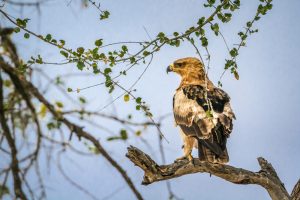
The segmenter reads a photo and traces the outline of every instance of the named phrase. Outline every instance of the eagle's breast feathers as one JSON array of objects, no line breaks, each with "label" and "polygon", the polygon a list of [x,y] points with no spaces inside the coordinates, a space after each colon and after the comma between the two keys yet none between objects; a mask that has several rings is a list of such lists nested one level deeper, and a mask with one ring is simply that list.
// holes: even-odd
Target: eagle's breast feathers
[{"label": "eagle's breast feathers", "polygon": [[198,137],[200,139],[208,139],[212,134],[212,130],[222,128],[222,132],[228,136],[232,130],[232,121],[235,117],[233,112],[230,106],[230,98],[224,91],[216,87],[209,89],[206,93],[206,89],[200,85],[185,85],[185,86],[178,88],[173,98],[173,109],[175,121],[177,125],[179,125],[183,132],[188,136]]}]

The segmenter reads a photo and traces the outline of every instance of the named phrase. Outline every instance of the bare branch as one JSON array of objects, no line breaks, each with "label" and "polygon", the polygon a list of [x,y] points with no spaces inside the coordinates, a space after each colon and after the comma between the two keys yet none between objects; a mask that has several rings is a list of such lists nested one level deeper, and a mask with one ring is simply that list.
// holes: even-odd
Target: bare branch
[{"label": "bare branch", "polygon": [[23,2],[19,1],[21,2],[10,0],[4,0],[4,2],[12,5],[19,6],[39,6],[43,3],[45,3],[51,1],[53,0],[48,0],[33,2]]},{"label": "bare branch", "polygon": [[162,181],[167,180],[189,174],[198,173],[209,173],[230,182],[237,184],[254,184],[259,185],[265,188],[268,192],[270,196],[273,200],[289,200],[290,197],[276,173],[272,165],[262,158],[258,158],[258,161],[261,168],[260,172],[254,172],[240,168],[235,167],[227,165],[199,161],[199,159],[194,159],[193,163],[188,161],[189,160],[184,160],[167,165],[159,165],[151,159],[151,157],[140,150],[136,147],[130,146],[126,155],[133,163],[139,167],[145,172],[142,184],[144,185],[148,185],[154,182]]},{"label": "bare branch", "polygon": [[38,90],[32,83],[26,80],[26,78],[21,75],[18,75],[18,74],[14,68],[10,66],[6,63],[2,61],[0,61],[0,67],[5,71],[3,72],[7,73],[14,82],[18,82],[18,85],[22,85],[28,91],[36,98],[42,103],[43,103],[56,119],[60,121],[68,127],[72,134],[74,132],[78,137],[79,139],[84,138],[89,141],[93,143],[97,149],[110,164],[116,169],[117,169],[124,179],[134,194],[136,195],[137,199],[143,199],[141,195],[137,190],[132,181],[125,171],[109,154],[103,147],[97,139],[91,134],[84,130],[83,129],[83,128],[76,124],[63,117],[61,113],[57,112],[57,111],[54,107]]},{"label": "bare branch", "polygon": [[18,153],[14,139],[12,136],[3,111],[4,110],[3,93],[2,85],[3,87],[1,73],[0,71],[0,116],[1,126],[3,130],[4,135],[11,150],[11,170],[13,175],[14,185],[14,189],[16,197],[22,199],[26,200],[27,198],[22,188],[22,183],[21,179],[19,175],[20,168],[19,167],[19,162],[17,157],[17,153]]}]

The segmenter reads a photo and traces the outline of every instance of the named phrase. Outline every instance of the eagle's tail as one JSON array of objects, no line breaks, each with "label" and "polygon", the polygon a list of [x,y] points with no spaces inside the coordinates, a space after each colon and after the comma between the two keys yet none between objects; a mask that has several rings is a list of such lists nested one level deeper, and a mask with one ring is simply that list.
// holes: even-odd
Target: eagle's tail
[{"label": "eagle's tail", "polygon": [[199,139],[198,137],[198,151],[199,159],[201,160],[210,162],[215,163],[227,163],[229,160],[229,158],[226,146],[227,136],[222,133],[224,132],[219,129],[215,130],[214,129],[212,136],[208,139]]}]

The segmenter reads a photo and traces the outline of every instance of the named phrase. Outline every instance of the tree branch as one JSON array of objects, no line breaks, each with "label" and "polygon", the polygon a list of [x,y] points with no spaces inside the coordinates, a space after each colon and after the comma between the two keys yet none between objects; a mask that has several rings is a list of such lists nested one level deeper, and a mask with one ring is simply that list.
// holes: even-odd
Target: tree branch
[{"label": "tree branch", "polygon": [[299,179],[296,185],[295,185],[293,190],[291,194],[291,200],[300,200],[300,179]]},{"label": "tree branch", "polygon": [[232,183],[237,184],[254,184],[259,185],[265,188],[268,192],[270,196],[273,200],[290,200],[291,198],[284,186],[278,177],[276,172],[270,163],[269,163],[263,158],[258,158],[258,161],[261,168],[260,172],[254,172],[240,168],[237,168],[232,166],[220,164],[216,164],[207,162],[199,161],[199,159],[194,159],[192,163],[186,160],[184,160],[167,165],[159,165],[151,159],[151,157],[140,150],[136,147],[130,146],[126,155],[133,163],[139,167],[145,172],[144,177],[142,183],[144,185],[148,185],[155,182],[166,180],[178,177],[189,174],[198,173],[209,173]]},{"label": "tree branch", "polygon": [[27,200],[27,198],[22,188],[22,183],[21,179],[19,175],[20,170],[19,166],[19,162],[17,156],[18,153],[14,138],[13,138],[3,111],[4,110],[3,91],[3,84],[2,80],[1,71],[0,72],[0,120],[1,126],[3,130],[3,133],[11,150],[11,170],[13,175],[14,185],[14,189],[16,197],[16,199],[19,198],[23,200]]},{"label": "tree branch", "polygon": [[14,83],[16,85],[20,85],[32,94],[36,98],[42,103],[43,103],[56,119],[60,121],[67,126],[70,131],[75,133],[79,138],[84,138],[92,143],[103,156],[122,176],[132,191],[139,200],[143,199],[142,195],[139,192],[134,185],[132,181],[125,171],[109,154],[103,147],[97,139],[91,134],[87,132],[81,127],[65,118],[61,113],[57,112],[55,108],[38,90],[31,82],[27,81],[25,77],[19,74],[18,73],[15,68],[12,67],[8,64],[0,60],[0,68],[2,68],[4,72],[8,74],[10,78]]},{"label": "tree branch", "polygon": [[39,6],[43,3],[45,3],[51,0],[38,1],[36,2],[19,2],[11,0],[4,0],[4,3],[6,3],[17,6]]}]

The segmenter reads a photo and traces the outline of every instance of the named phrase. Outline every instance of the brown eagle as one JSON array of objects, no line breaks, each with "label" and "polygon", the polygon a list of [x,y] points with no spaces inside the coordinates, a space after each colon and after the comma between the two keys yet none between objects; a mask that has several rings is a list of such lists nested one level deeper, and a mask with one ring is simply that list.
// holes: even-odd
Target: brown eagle
[{"label": "brown eagle", "polygon": [[188,159],[192,162],[192,158],[191,154],[193,147],[198,148],[199,159],[205,161],[216,163],[227,163],[229,158],[226,146],[227,139],[232,131],[233,126],[232,121],[235,117],[230,105],[230,98],[226,92],[219,88],[214,86],[212,82],[208,78],[205,72],[202,62],[196,58],[189,57],[176,60],[174,63],[168,66],[167,72],[175,72],[181,76],[181,82],[175,93],[173,100],[173,111],[176,124],[180,127],[180,131],[184,142],[184,156],[177,159]]}]

